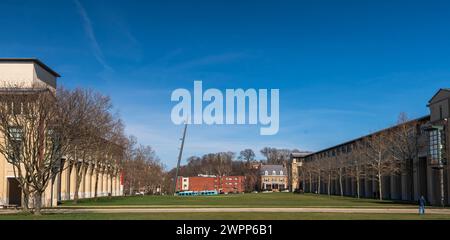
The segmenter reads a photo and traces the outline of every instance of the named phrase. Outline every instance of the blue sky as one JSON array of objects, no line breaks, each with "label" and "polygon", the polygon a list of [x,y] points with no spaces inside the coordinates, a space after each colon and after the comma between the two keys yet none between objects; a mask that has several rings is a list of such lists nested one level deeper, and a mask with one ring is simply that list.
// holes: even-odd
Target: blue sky
[{"label": "blue sky", "polygon": [[170,119],[170,111],[174,104],[170,100],[170,93],[177,88],[193,89],[193,80],[202,80],[204,88],[280,88],[280,132],[273,136],[259,136],[259,126],[189,126],[184,157],[218,151],[239,151],[245,148],[252,148],[257,151],[265,146],[318,150],[394,124],[399,113],[406,112],[411,119],[428,114],[426,103],[439,88],[450,86],[450,6],[448,1],[208,1],[89,1],[85,0],[45,1],[1,0],[0,7],[2,33],[0,37],[0,57],[37,57],[62,75],[60,83],[67,87],[89,87],[109,95],[127,125],[126,133],[136,135],[141,143],[151,145],[168,168],[175,166],[182,126],[174,126]]}]

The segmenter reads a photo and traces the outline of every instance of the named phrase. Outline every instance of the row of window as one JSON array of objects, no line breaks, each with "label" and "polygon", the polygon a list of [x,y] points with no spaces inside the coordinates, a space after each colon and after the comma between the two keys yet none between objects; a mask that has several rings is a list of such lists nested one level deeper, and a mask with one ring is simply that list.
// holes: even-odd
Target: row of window
[{"label": "row of window", "polygon": [[[284,172],[283,171],[279,171],[279,174],[278,175],[284,175]],[[272,175],[277,175],[276,172],[274,169],[272,172]],[[269,175],[269,171],[266,170],[264,174],[265,175]]]},{"label": "row of window", "polygon": [[[269,178],[264,178],[263,180],[264,182],[268,182],[271,181]],[[278,179],[279,182],[284,182],[284,179]],[[272,179],[272,182],[276,182],[276,179],[274,179],[273,181]]]},{"label": "row of window", "polygon": [[442,154],[444,145],[443,140],[442,132],[440,130],[436,129],[429,132],[429,138],[430,146],[429,151],[430,156],[431,164],[436,165],[441,164],[442,158],[443,158]]}]

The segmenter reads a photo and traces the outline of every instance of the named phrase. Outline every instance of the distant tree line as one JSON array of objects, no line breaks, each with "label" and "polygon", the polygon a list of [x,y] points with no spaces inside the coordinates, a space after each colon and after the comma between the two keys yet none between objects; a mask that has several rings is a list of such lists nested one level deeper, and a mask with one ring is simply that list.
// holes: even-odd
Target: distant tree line
[{"label": "distant tree line", "polygon": [[126,195],[133,195],[137,192],[142,192],[145,194],[160,194],[163,189],[163,182],[165,175],[165,167],[156,154],[152,147],[137,144],[137,140],[134,136],[130,136],[127,143],[126,150],[126,157],[123,163],[124,191]]}]

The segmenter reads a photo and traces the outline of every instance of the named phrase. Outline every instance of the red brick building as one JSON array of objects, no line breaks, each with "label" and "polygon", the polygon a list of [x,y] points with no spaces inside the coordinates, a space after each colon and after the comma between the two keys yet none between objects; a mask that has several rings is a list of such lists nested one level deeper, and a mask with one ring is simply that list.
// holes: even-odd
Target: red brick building
[{"label": "red brick building", "polygon": [[220,193],[239,193],[244,192],[245,186],[245,176],[220,176],[222,177],[214,176],[205,176],[185,177],[179,176],[177,183],[177,191],[200,191],[215,190]]}]

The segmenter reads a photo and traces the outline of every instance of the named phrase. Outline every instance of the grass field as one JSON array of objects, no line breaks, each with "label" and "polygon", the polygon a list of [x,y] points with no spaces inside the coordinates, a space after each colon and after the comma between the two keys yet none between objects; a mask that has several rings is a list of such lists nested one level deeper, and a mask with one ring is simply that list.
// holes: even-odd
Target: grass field
[{"label": "grass field", "polygon": [[368,207],[372,208],[381,207],[400,207],[405,208],[417,206],[409,203],[401,203],[390,201],[382,201],[371,199],[359,199],[347,197],[318,195],[312,194],[273,193],[260,193],[256,194],[242,194],[228,195],[206,196],[138,196],[126,197],[100,198],[96,200],[90,199],[84,199],[79,201],[75,206],[72,201],[63,202],[62,207],[96,207],[119,206],[124,206],[131,207],[135,206],[144,207],[201,207]]},{"label": "grass field", "polygon": [[40,216],[27,215],[23,214],[5,215],[0,215],[0,220],[450,220],[450,215],[430,214],[421,216],[417,214],[379,214],[343,213],[110,213],[106,214],[100,213],[85,213],[81,214],[78,213],[74,214],[48,214]]},{"label": "grass field", "polygon": [[[223,195],[213,196],[188,196],[184,197],[166,196],[142,196],[105,198],[80,200],[76,206],[72,201],[64,202],[58,209],[67,213],[55,212],[48,212],[41,216],[37,216],[22,214],[0,214],[0,220],[26,219],[31,220],[121,220],[194,220],[198,219],[205,220],[268,220],[385,220],[450,220],[450,214],[427,214],[421,217],[417,214],[407,213],[334,213],[326,212],[322,213],[306,212],[222,212],[161,212],[149,213],[139,212],[139,208],[206,208],[210,207],[219,208],[223,207],[240,208],[365,208],[385,210],[380,208],[401,209],[413,209],[418,208],[416,204],[368,199],[360,199],[345,197],[308,194],[276,193],[256,194]],[[112,212],[108,213],[96,212],[96,208],[118,208],[123,209],[136,208],[137,212]],[[78,213],[78,209],[90,209],[89,212]]]}]

